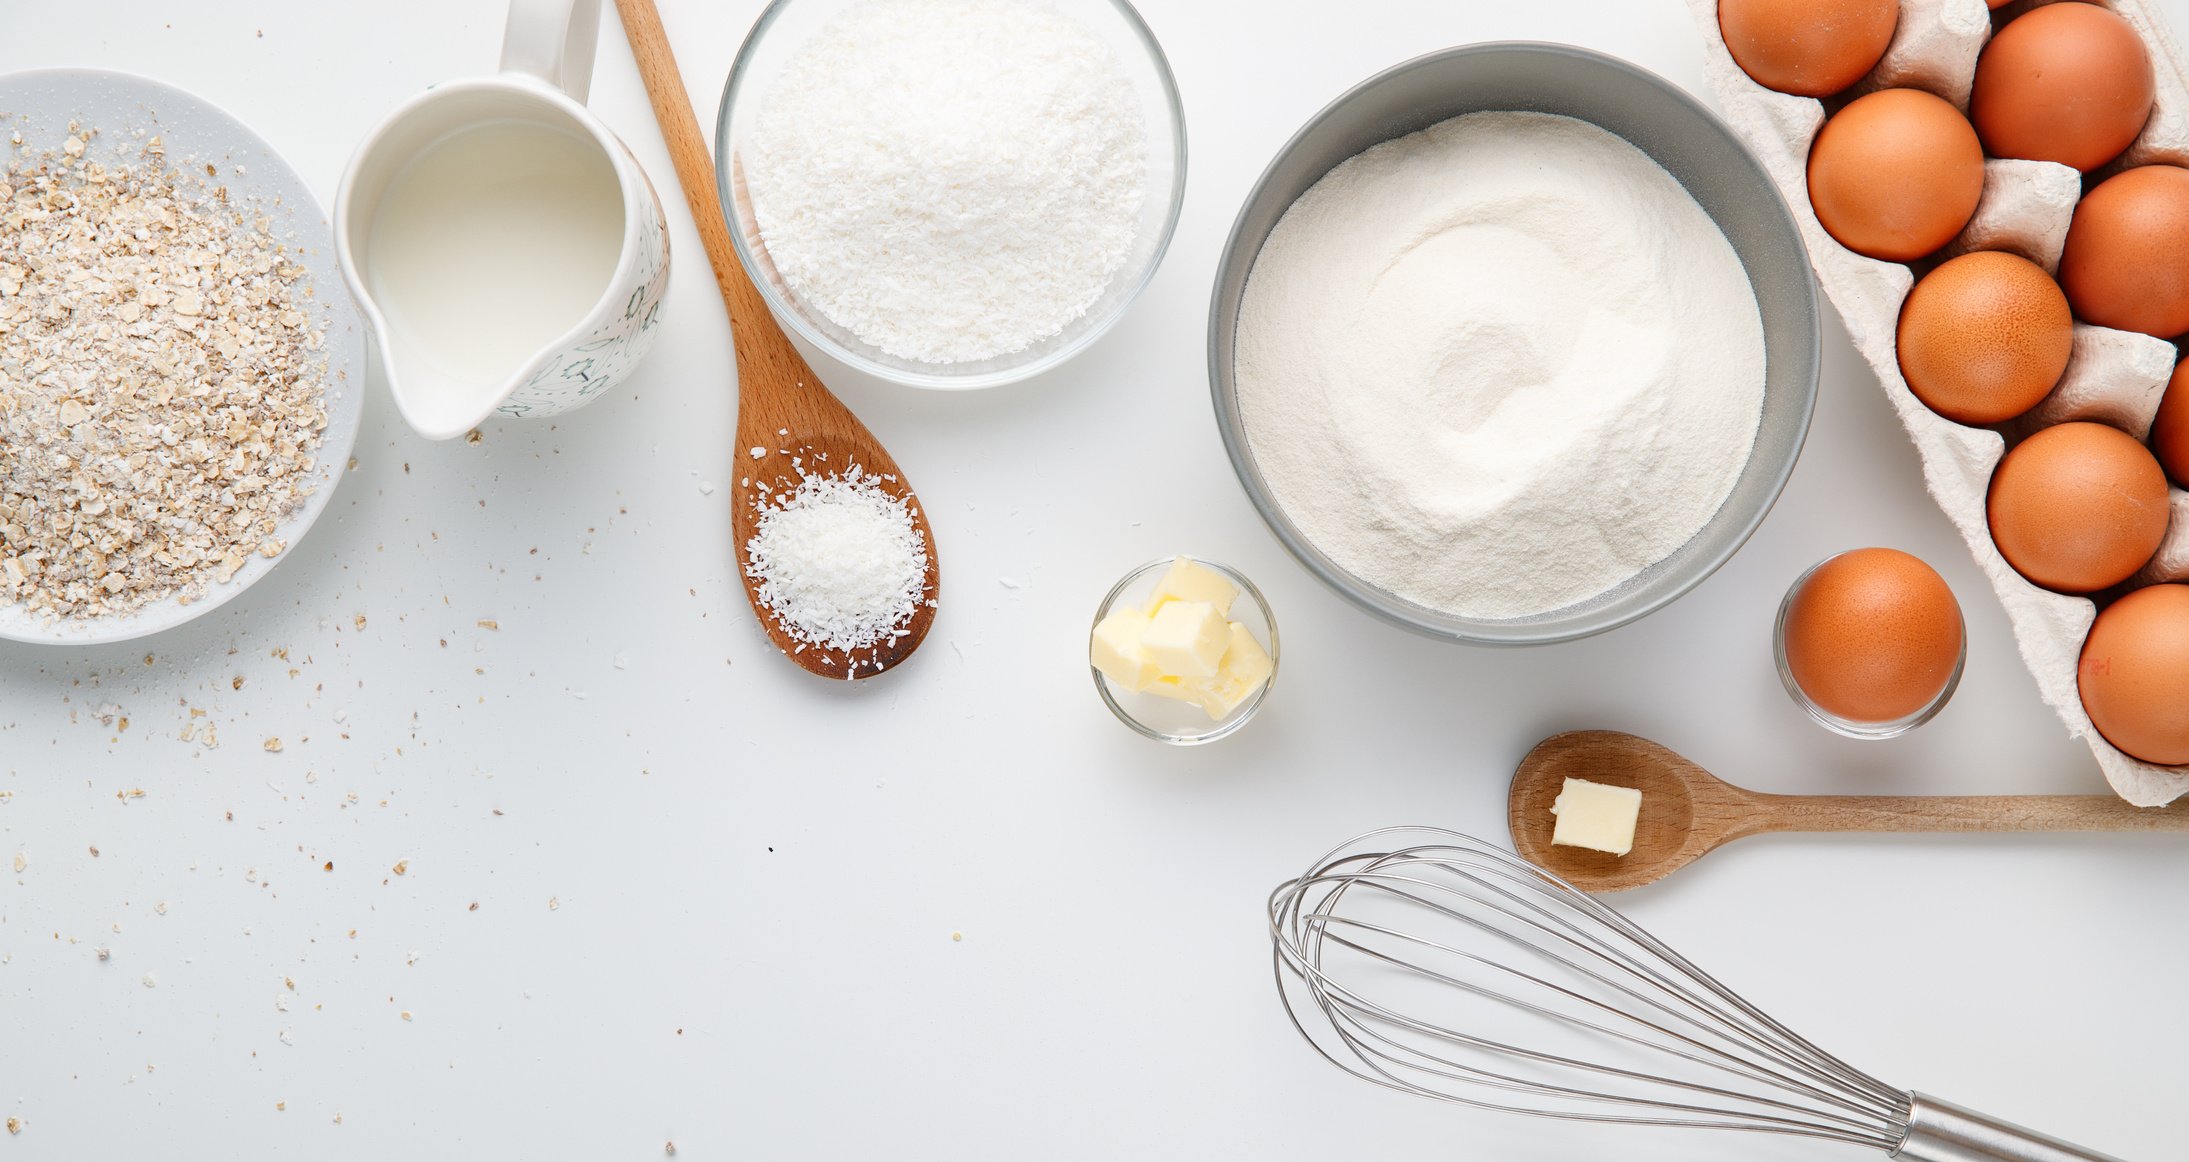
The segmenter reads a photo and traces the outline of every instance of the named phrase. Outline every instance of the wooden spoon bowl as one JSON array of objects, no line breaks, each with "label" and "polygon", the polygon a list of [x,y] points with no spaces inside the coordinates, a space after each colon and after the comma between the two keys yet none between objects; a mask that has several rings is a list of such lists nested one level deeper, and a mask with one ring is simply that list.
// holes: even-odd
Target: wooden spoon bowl
[{"label": "wooden spoon bowl", "polygon": [[[1758,793],[1730,784],[1660,744],[1618,731],[1588,730],[1555,735],[1538,744],[1518,765],[1508,793],[1508,827],[1517,854],[1588,892],[1611,892],[1655,882],[1732,840],[1768,831],[2001,832],[2189,831],[2189,808],[2138,808],[2112,796],[1796,796]],[[1624,856],[1551,843],[1556,818],[1550,809],[1568,777],[1641,790],[1642,801],[1633,848]]]},{"label": "wooden spoon bowl", "polygon": [[[1676,753],[1649,740],[1613,731],[1578,731],[1554,736],[1537,745],[1522,761],[1512,780],[1508,798],[1508,826],[1518,855],[1588,891],[1616,891],[1653,882],[1701,856],[1723,839],[1713,840],[1714,824],[1739,808],[1712,795],[1713,788],[1731,788]],[[1555,817],[1550,810],[1568,777],[1641,789],[1643,797],[1633,850],[1624,856],[1550,843]]]},{"label": "wooden spoon bowl", "polygon": [[[938,575],[929,518],[895,463],[847,410],[808,409],[798,417],[779,407],[763,411],[762,404],[784,404],[783,397],[742,397],[736,435],[739,445],[731,524],[741,581],[765,632],[792,661],[816,675],[841,679],[863,678],[886,671],[905,660],[923,642],[935,618]],[[797,487],[801,472],[823,474],[854,467],[881,480],[881,488],[905,502],[927,551],[924,597],[899,635],[862,650],[845,652],[796,641],[759,595],[760,580],[746,567],[746,547],[755,535],[764,504],[771,505]],[[750,455],[754,448],[764,449],[760,458]]]}]

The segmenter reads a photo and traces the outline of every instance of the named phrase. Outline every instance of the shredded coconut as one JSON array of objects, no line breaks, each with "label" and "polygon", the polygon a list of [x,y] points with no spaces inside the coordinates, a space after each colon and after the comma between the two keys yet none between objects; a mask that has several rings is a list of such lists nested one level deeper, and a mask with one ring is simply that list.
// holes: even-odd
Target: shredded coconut
[{"label": "shredded coconut", "polygon": [[1147,131],[1134,90],[1112,50],[1090,30],[1046,4],[1024,0],[868,0],[831,19],[784,67],[757,116],[744,168],[753,210],[771,262],[800,299],[861,340],[900,358],[935,363],[971,362],[1014,353],[1059,333],[1099,301],[1131,251],[1146,193]]},{"label": "shredded coconut", "polygon": [[907,500],[889,491],[883,478],[854,467],[840,474],[805,474],[793,491],[756,501],[760,516],[747,546],[747,574],[758,582],[758,601],[773,613],[788,636],[798,642],[844,653],[866,649],[904,634],[927,588],[928,549]]},{"label": "shredded coconut", "polygon": [[1678,550],[1715,516],[1746,465],[1760,421],[1765,367],[1761,316],[1739,258],[1713,221],[1671,175],[1631,144],[1589,123],[1541,113],[1469,114],[1376,146],[1332,169],[1289,208],[1263,245],[1246,286],[1238,320],[1236,385],[1246,439],[1280,506],[1312,543],[1357,577],[1425,606],[1469,617],[1510,618],[1544,613],[1598,597]]}]

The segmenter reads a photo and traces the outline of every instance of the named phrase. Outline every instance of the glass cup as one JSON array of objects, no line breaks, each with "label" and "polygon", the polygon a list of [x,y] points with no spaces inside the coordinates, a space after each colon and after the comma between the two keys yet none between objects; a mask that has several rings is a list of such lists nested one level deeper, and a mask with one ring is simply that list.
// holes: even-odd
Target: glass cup
[{"label": "glass cup", "polygon": [[[1273,687],[1280,661],[1278,629],[1264,596],[1240,571],[1221,563],[1194,556],[1193,561],[1230,581],[1241,592],[1230,613],[1230,619],[1244,625],[1264,647],[1271,661],[1271,677],[1227,716],[1212,720],[1199,705],[1115,686],[1099,669],[1089,666],[1100,699],[1121,722],[1145,737],[1173,745],[1188,746],[1212,742],[1236,732],[1255,716]],[[1120,605],[1144,602],[1161,576],[1177,558],[1166,557],[1140,565],[1127,573],[1101,601],[1089,632]]]},{"label": "glass cup", "polygon": [[1951,698],[1964,670],[1967,653],[1967,632],[1957,604],[1954,612],[1960,621],[1960,647],[1950,673],[1936,695],[1916,712],[1892,720],[1873,722],[1854,720],[1837,715],[1817,704],[1799,684],[1788,661],[1786,650],[1786,629],[1789,612],[1795,599],[1818,571],[1842,554],[1837,554],[1813,565],[1794,580],[1780,603],[1773,630],[1773,648],[1776,667],[1786,692],[1810,718],[1827,729],[1846,737],[1865,740],[1885,740],[1905,734],[1935,717]]}]

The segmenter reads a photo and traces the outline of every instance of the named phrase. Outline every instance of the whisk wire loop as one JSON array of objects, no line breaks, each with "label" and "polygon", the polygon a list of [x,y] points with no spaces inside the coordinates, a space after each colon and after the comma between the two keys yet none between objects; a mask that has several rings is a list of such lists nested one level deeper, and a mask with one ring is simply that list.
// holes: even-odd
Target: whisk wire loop
[{"label": "whisk wire loop", "polygon": [[[1641,1049],[1659,1048],[1684,1060],[1724,1070],[1742,1078],[1793,1091],[1813,1101],[1855,1108],[1832,1092],[1804,1083],[1801,1079],[1774,1074],[1741,1057],[1725,1053],[1667,1027],[1622,1012],[1595,999],[1505,965],[1494,964],[1457,950],[1422,942],[1587,1005],[1624,1018],[1665,1036],[1671,1044],[1657,1045],[1640,1036],[1600,1023],[1571,1017],[1575,1025]],[[1798,1116],[1806,1107],[1787,1101],[1710,1086],[1670,1081],[1624,1069],[1461,1034],[1397,1015],[1349,993],[1347,999],[1363,1012],[1427,1037],[1505,1053],[1527,1060],[1629,1080],[1665,1083],[1708,1096],[1748,1101]],[[1547,1007],[1489,991],[1474,983],[1391,958],[1376,950],[1329,933],[1332,924],[1349,925],[1351,921],[1335,918],[1320,922],[1327,940],[1432,980],[1535,1015],[1553,1019],[1567,1019]],[[1391,1049],[1466,1071],[1467,1076],[1486,1080],[1494,1075],[1398,1043],[1350,1016],[1334,1014],[1362,1035]],[[1637,1098],[1562,1086],[1544,1086],[1564,1096],[1611,1103],[1642,1104]],[[1377,932],[1412,942],[1416,938],[1377,927]],[[1860,1128],[1860,1120],[1845,1118],[1848,1128]],[[1343,988],[1325,980],[1325,986],[1342,994]],[[1683,1110],[1702,1113],[1702,1107],[1678,1106]]]},{"label": "whisk wire loop", "polygon": [[[1326,1061],[1379,1086],[1466,1106],[1593,1122],[1726,1129],[1827,1139],[1893,1151],[1906,1136],[1911,1098],[1825,1052],[1775,1021],[1615,911],[1510,854],[1457,832],[1393,827],[1335,848],[1268,900],[1275,977],[1293,1026]],[[1369,844],[1403,833],[1418,839],[1412,844],[1374,851]]]},{"label": "whisk wire loop", "polygon": [[[1695,1027],[1710,1040],[1691,1038],[1606,1001],[1544,982],[1537,982],[1596,1010],[1680,1042],[1733,1067],[1747,1067],[1749,1059],[1728,1050],[1727,1044],[1763,1053],[1794,1067],[1797,1074],[1830,1086],[1850,1072],[1832,1059],[1812,1060],[1820,1051],[1772,1023],[1759,1030],[1731,1020],[1673,977],[1626,956],[1591,930],[1520,893],[1542,895],[1545,881],[1531,872],[1523,879],[1514,877],[1510,868],[1501,866],[1469,872],[1469,880],[1492,893],[1479,903],[1583,952],[1605,972],[1568,961],[1566,966],[1597,985],[1676,1022]],[[1414,901],[1528,951],[1534,951],[1520,936],[1478,921],[1456,909],[1416,897]],[[1814,1098],[1861,1113],[1863,1105],[1840,1098],[1836,1090],[1803,1088]],[[1383,874],[1364,872],[1353,886],[1392,890]],[[1421,860],[1411,858],[1377,861],[1377,868]],[[1798,1078],[1774,1075],[1779,1085],[1800,1086]],[[1637,988],[1621,982],[1621,975],[1639,978]],[[1703,975],[1683,960],[1689,978]],[[1479,879],[1480,870],[1494,874],[1495,882]],[[1602,909],[1610,917],[1627,924],[1616,912]],[[1584,901],[1601,909],[1597,901],[1583,896]],[[1527,913],[1516,913],[1508,903]]]}]

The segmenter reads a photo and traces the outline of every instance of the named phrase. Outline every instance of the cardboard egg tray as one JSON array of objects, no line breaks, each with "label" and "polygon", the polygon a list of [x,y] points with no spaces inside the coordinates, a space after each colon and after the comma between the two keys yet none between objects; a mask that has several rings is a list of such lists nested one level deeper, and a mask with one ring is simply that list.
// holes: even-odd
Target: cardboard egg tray
[{"label": "cardboard egg tray", "polygon": [[[1716,0],[1686,0],[1705,42],[1705,77],[1729,123],[1771,174],[1801,228],[1817,276],[1920,453],[1928,490],[1960,532],[2009,614],[2020,650],[2043,695],[2075,736],[2086,739],[2113,788],[2130,803],[2157,807],[2189,792],[2189,767],[2163,767],[2137,761],[2109,745],[2093,727],[2079,699],[2077,670],[2081,647],[2099,607],[2093,600],[2046,591],[2023,579],[2000,555],[1989,534],[1985,502],[1990,479],[2009,442],[2045,426],[2069,420],[2097,420],[2145,439],[2178,355],[2166,339],[2075,323],[2070,364],[2054,392],[2030,413],[1995,429],[1962,426],[1933,413],[1910,392],[1897,363],[1896,328],[1901,305],[1916,279],[1909,266],[1864,257],[1843,247],[1822,228],[1807,197],[1806,164],[1812,141],[1827,117],[1825,103],[1766,89],[1749,78],[1730,56],[1719,30]],[[1978,249],[2014,251],[2054,273],[2083,182],[2075,169],[2051,162],[1986,159],[1983,195],[1970,224],[1940,257]],[[1993,29],[1985,0],[1902,0],[1898,29],[1880,65],[1844,97],[1884,88],[1907,87],[1928,90],[1966,111],[1977,58]],[[2155,67],[2156,99],[2153,115],[2126,154],[2092,175],[2094,183],[2124,168],[2158,161],[2189,165],[2189,73],[2180,49],[2144,0],[2100,0],[2140,32]],[[2189,578],[2189,494],[2174,488],[2170,530],[2157,556],[2129,586]],[[2051,0],[2018,0],[2000,11],[2001,22]]]}]

